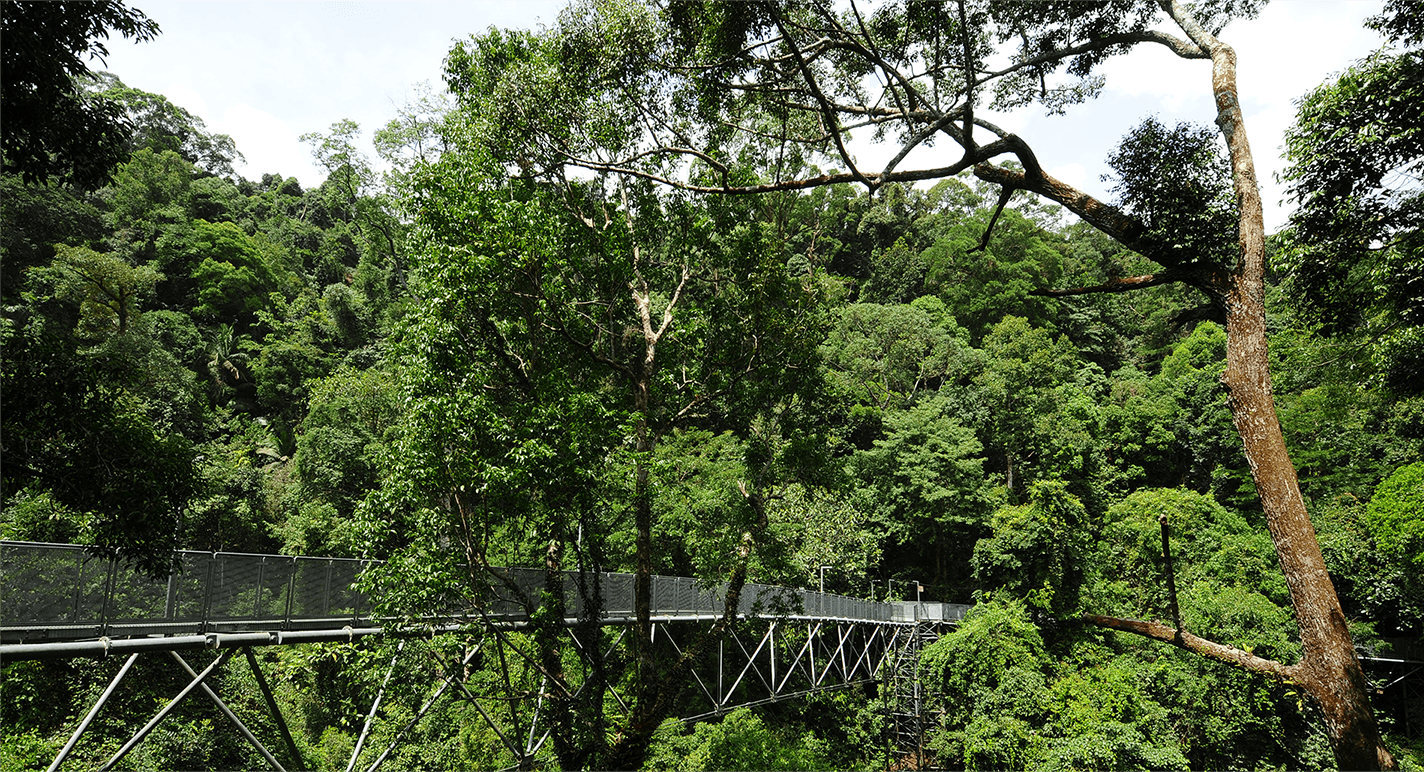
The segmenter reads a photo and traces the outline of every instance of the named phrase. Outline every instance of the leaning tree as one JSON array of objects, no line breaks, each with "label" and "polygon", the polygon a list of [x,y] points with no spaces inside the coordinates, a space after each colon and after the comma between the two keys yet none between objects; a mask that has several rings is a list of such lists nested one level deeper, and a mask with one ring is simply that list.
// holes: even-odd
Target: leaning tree
[{"label": "leaning tree", "polygon": [[[1218,36],[1229,20],[1257,13],[1261,0],[1105,0],[1101,2],[965,0],[874,3],[669,3],[664,6],[596,0],[567,9],[555,27],[542,33],[557,40],[563,54],[553,71],[525,73],[524,86],[554,79],[580,86],[549,91],[513,88],[497,112],[510,159],[525,175],[561,177],[570,169],[654,180],[674,188],[718,194],[756,194],[851,182],[875,191],[889,183],[945,178],[967,170],[1001,188],[1000,209],[1020,190],[1046,197],[1162,267],[1152,274],[1045,292],[1056,296],[1131,291],[1180,282],[1200,291],[1210,313],[1225,320],[1229,342],[1223,381],[1296,613],[1304,655],[1294,665],[1276,662],[1154,622],[1085,615],[1083,621],[1157,639],[1233,665],[1297,682],[1318,702],[1339,765],[1352,769],[1394,767],[1368,703],[1368,686],[1314,533],[1276,415],[1268,363],[1264,305],[1265,246],[1262,205],[1239,100],[1235,51]],[[1208,61],[1220,138],[1145,123],[1119,151],[1120,203],[1104,202],[1049,175],[1027,142],[985,118],[981,111],[1040,104],[1052,111],[1092,98],[1103,86],[1098,64],[1141,45],[1160,45],[1181,58]],[[848,143],[859,130],[896,149],[889,161],[876,169],[858,163]],[[1224,139],[1227,160],[1219,167],[1226,196],[1213,189],[1212,145]]]}]

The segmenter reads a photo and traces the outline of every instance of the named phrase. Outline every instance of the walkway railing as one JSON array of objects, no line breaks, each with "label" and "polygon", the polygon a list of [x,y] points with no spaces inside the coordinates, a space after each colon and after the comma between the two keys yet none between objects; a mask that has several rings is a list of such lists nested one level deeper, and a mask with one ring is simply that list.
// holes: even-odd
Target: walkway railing
[{"label": "walkway railing", "polygon": [[[377,561],[219,552],[179,551],[177,569],[165,579],[154,580],[115,560],[93,557],[81,546],[0,540],[0,656],[24,657],[24,649],[35,643],[155,635],[174,636],[283,631],[377,631],[385,621],[372,615],[370,599],[352,586],[363,571]],[[969,607],[957,604],[878,602],[778,586],[746,584],[737,611],[743,616],[913,624],[917,620],[958,621]],[[689,577],[652,577],[652,615],[659,621],[706,619],[723,613],[724,586],[704,586]],[[496,622],[519,624],[527,620],[545,586],[544,572],[538,569],[497,569],[501,580],[493,583],[486,613]],[[632,574],[601,573],[604,624],[629,624],[634,618],[634,578]],[[581,607],[576,574],[569,573],[564,581],[566,608],[576,617]],[[296,634],[271,643],[311,641],[313,636]]]}]

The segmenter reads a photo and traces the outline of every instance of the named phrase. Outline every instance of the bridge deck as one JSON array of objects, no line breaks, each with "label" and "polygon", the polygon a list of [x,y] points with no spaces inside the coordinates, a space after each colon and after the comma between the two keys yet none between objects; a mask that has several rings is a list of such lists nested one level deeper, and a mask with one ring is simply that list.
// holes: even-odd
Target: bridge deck
[{"label": "bridge deck", "polygon": [[[374,560],[188,551],[178,552],[178,569],[164,579],[153,580],[114,560],[92,557],[82,546],[0,541],[0,659],[93,655],[115,651],[288,644],[347,639],[381,632],[387,621],[372,615],[370,599],[352,585]],[[969,607],[961,604],[877,602],[793,588],[748,583],[737,608],[740,616],[815,621],[849,621],[912,626],[917,620],[958,621]],[[506,567],[488,589],[480,616],[452,614],[439,623],[457,630],[460,616],[471,624],[526,625],[546,582],[543,570]],[[723,610],[725,586],[705,586],[690,578],[657,576],[652,578],[652,614],[657,621],[703,621],[716,618]],[[599,575],[604,603],[602,624],[622,625],[634,622],[633,574],[605,573]],[[565,601],[573,624],[581,607],[577,575],[568,572],[564,581]]]}]

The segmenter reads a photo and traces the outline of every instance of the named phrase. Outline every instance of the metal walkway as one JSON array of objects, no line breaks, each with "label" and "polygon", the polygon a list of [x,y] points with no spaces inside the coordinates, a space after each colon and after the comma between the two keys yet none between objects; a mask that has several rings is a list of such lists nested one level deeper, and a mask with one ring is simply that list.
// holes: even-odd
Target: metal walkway
[{"label": "metal walkway", "polygon": [[[140,653],[167,653],[193,680],[100,769],[111,769],[191,693],[202,690],[274,769],[285,769],[204,681],[241,648],[281,731],[288,758],[300,766],[300,756],[250,647],[353,640],[386,632],[388,620],[373,616],[371,602],[352,583],[375,561],[192,551],[178,553],[178,571],[154,581],[116,561],[92,557],[81,546],[0,541],[0,661],[128,654],[126,663],[49,768],[56,771]],[[748,583],[738,601],[739,620],[718,646],[693,665],[690,686],[705,707],[682,718],[695,722],[736,708],[869,683],[885,684],[898,730],[892,739],[903,752],[915,751],[919,695],[910,684],[923,643],[962,618],[969,605],[870,601],[791,588]],[[526,628],[546,582],[542,569],[498,568],[478,617],[442,616],[426,632],[474,635],[480,639],[467,653],[471,659],[486,645],[508,646],[508,632]],[[653,643],[676,653],[725,610],[722,586],[702,586],[690,578],[657,576],[652,579]],[[577,575],[565,574],[565,633],[585,664],[625,655],[635,619],[632,574],[599,574],[604,604],[600,628],[614,628],[611,646],[579,639]],[[536,701],[518,732],[502,732],[481,707],[481,713],[522,766],[540,752],[549,736]],[[447,690],[480,705],[480,700],[453,674],[442,681],[395,740],[364,769],[375,772],[403,736]],[[179,651],[219,648],[219,655],[201,674],[188,665]],[[346,772],[353,772],[384,693],[384,686],[376,697]]]},{"label": "metal walkway", "polygon": [[[352,586],[363,570],[377,561],[217,552],[179,551],[178,569],[163,580],[154,580],[115,560],[91,557],[82,546],[0,541],[0,658],[8,660],[95,655],[130,651],[291,644],[350,639],[383,632],[384,621],[372,615],[369,599]],[[957,623],[970,606],[958,604],[871,601],[792,588],[748,583],[741,594],[738,616],[785,620],[838,621],[910,625],[918,621]],[[723,613],[722,587],[701,587],[695,579],[654,575],[652,579],[652,613],[655,622],[712,621]],[[491,587],[492,599],[486,611],[489,622],[515,627],[526,624],[545,584],[541,569],[496,569],[502,582]],[[631,624],[634,620],[633,574],[605,573],[600,576],[604,598],[603,625]],[[568,573],[564,584],[570,625],[580,609],[575,574]]]}]

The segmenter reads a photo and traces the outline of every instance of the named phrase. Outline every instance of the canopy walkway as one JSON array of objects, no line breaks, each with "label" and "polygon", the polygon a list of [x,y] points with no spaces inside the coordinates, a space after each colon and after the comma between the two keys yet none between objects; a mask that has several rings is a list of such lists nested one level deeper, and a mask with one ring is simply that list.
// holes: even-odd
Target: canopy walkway
[{"label": "canopy walkway", "polygon": [[[96,558],[77,545],[0,542],[0,660],[128,655],[128,660],[49,768],[56,771],[140,654],[166,652],[193,680],[100,769],[111,769],[189,694],[202,689],[275,770],[285,768],[204,682],[239,649],[243,650],[294,761],[300,757],[250,647],[344,641],[397,632],[395,621],[374,616],[370,599],[352,585],[373,560],[184,551],[177,554],[177,569],[164,579],[152,579],[115,560]],[[692,722],[737,708],[867,683],[881,683],[890,699],[895,742],[905,751],[918,750],[921,696],[915,671],[920,648],[969,610],[962,604],[871,601],[793,588],[747,583],[738,601],[739,624],[691,668],[694,692],[703,700],[703,710],[682,716]],[[466,634],[480,638],[465,657],[468,664],[485,645],[505,645],[499,632],[526,629],[547,581],[542,569],[493,569],[488,595],[477,613],[430,618],[425,634]],[[652,577],[653,643],[680,653],[700,629],[723,616],[725,588],[682,577]],[[593,577],[566,573],[564,632],[584,660],[609,658],[627,644],[635,619],[632,574],[598,573],[603,606],[597,622],[611,633],[612,645],[580,639],[580,581]],[[549,739],[536,707],[530,724],[511,734],[479,709],[518,760],[532,759]],[[452,674],[439,683],[406,730],[452,687],[480,707],[480,701]],[[178,652],[195,649],[222,650],[201,674],[190,667]],[[376,697],[347,769],[353,772],[384,691]],[[395,748],[394,743],[363,768],[374,772]]]}]

